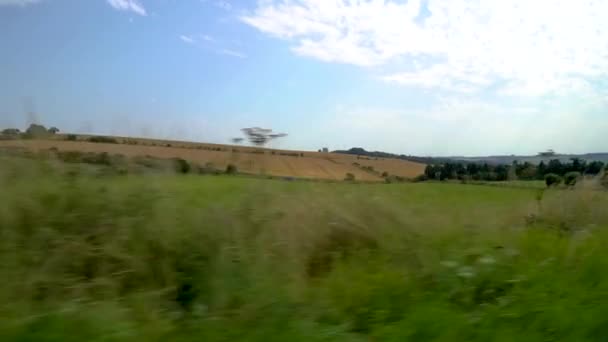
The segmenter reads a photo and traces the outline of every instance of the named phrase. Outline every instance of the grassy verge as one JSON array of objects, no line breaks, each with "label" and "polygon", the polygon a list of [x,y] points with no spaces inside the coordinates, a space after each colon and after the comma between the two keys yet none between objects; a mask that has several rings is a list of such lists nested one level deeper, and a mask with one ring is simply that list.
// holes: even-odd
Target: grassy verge
[{"label": "grassy verge", "polygon": [[608,309],[608,213],[608,194],[586,190],[562,191],[547,190],[541,199],[535,189],[485,187],[470,185],[425,183],[391,185],[288,182],[243,177],[178,175],[174,174],[101,175],[81,166],[6,157],[0,161],[0,288],[0,341],[350,341],[602,341],[608,334],[608,325],[604,314]]}]

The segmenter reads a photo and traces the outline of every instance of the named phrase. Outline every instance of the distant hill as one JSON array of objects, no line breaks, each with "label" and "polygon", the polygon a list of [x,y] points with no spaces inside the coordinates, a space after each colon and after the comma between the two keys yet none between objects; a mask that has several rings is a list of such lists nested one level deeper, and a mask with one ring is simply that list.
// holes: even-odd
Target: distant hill
[{"label": "distant hill", "polygon": [[359,147],[355,147],[348,150],[342,150],[332,151],[336,153],[364,156],[370,158],[394,158],[426,164],[441,164],[454,161],[474,163],[503,164],[512,164],[515,160],[521,163],[528,162],[535,164],[539,164],[542,160],[546,163],[555,159],[565,162],[573,158],[577,158],[589,161],[601,161],[608,164],[608,153],[571,154],[558,154],[550,156],[516,156],[518,155],[502,156],[470,157],[459,156],[441,157],[425,157],[406,155],[401,155],[377,151],[367,151],[363,148]]}]

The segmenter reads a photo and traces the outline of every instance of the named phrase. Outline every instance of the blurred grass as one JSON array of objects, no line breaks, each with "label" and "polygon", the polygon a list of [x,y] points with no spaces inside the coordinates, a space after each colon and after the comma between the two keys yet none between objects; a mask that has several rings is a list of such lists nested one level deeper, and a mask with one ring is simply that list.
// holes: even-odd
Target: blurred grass
[{"label": "blurred grass", "polygon": [[15,158],[0,158],[0,312],[0,341],[474,341],[604,341],[608,335],[608,249],[607,193],[582,189],[569,191],[508,188],[453,184],[354,184],[293,182],[224,176],[191,176],[164,174],[103,175],[81,166]]}]

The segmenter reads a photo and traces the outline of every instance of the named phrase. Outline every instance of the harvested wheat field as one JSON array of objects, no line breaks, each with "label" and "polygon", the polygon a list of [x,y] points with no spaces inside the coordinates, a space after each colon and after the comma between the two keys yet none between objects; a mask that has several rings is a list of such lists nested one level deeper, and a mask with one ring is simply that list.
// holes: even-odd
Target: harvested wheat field
[{"label": "harvested wheat field", "polygon": [[[376,160],[360,159],[352,155],[298,151],[275,150],[241,146],[222,145],[143,139],[115,138],[120,143],[96,143],[85,141],[71,141],[61,140],[62,136],[58,136],[53,139],[17,140],[0,141],[0,146],[9,147],[19,147],[34,151],[47,150],[53,148],[63,151],[98,152],[106,152],[110,154],[120,154],[128,157],[145,156],[151,156],[157,158],[180,158],[201,165],[212,164],[214,168],[223,169],[230,164],[236,165],[239,171],[243,173],[314,179],[340,180],[344,179],[347,172],[353,174],[357,180],[368,181],[382,181],[381,173],[386,172],[391,175],[406,177],[414,177],[423,173],[425,165],[417,163],[393,159],[380,159]],[[365,170],[360,166],[372,166],[374,171]]]}]

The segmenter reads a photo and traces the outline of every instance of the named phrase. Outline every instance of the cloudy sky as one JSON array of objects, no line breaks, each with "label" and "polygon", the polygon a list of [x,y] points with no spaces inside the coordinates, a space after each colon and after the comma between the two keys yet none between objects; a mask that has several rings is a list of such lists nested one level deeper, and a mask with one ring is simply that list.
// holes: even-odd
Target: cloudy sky
[{"label": "cloudy sky", "polygon": [[458,155],[529,154],[550,148],[573,153],[608,151],[608,1],[600,0],[258,0],[0,0],[0,126],[24,126],[31,119],[69,131],[182,139],[224,143],[246,126],[263,126],[291,134],[276,147],[303,149],[364,147],[368,149],[419,155]]}]

